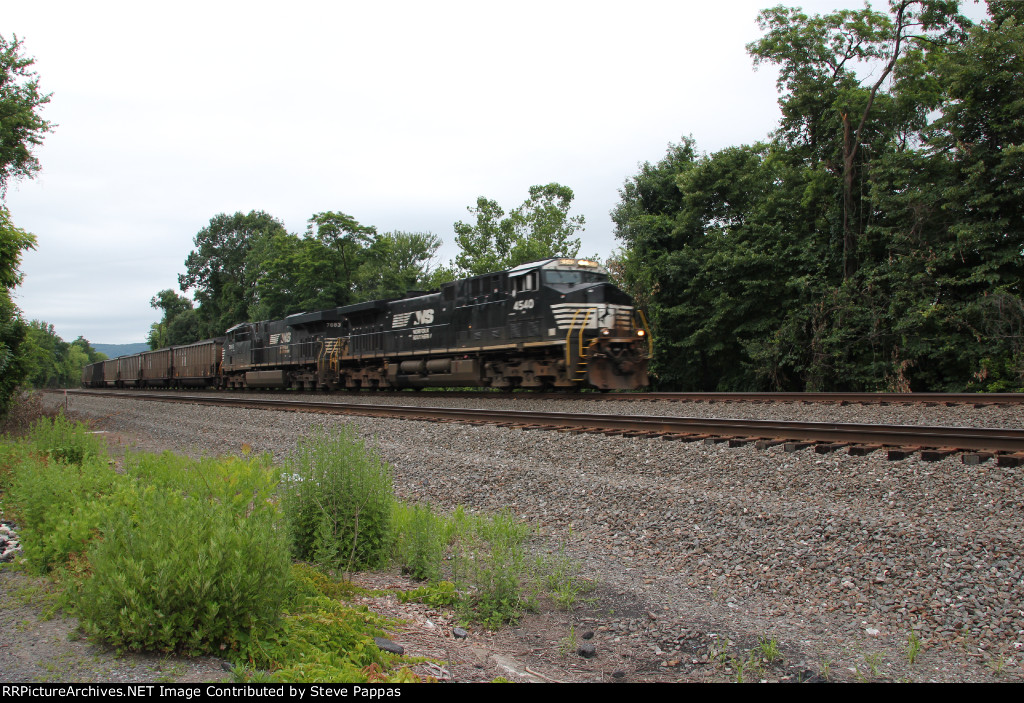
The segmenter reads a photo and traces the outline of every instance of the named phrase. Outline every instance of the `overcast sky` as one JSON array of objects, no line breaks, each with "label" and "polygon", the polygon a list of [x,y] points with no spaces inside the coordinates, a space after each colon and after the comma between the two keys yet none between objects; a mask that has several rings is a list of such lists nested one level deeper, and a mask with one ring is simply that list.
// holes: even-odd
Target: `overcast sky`
[{"label": "overcast sky", "polygon": [[[36,153],[43,167],[36,179],[12,184],[7,201],[14,223],[38,236],[38,248],[23,258],[25,281],[14,296],[26,319],[45,319],[68,342],[82,334],[94,343],[141,342],[159,315],[148,302],[160,289],[175,288],[196,233],[216,214],[263,209],[300,234],[314,212],[343,211],[379,230],[430,231],[444,239],[441,264],[454,257],[453,222],[472,219],[466,209],[482,194],[510,210],[525,200],[529,186],[557,181],[575,190],[574,212],[587,218],[581,255],[609,255],[616,246],[608,213],[618,201],[618,190],[642,162],[660,160],[668,144],[690,134],[705,152],[764,139],[778,120],[774,69],[754,69],[744,46],[760,36],[755,15],[775,0],[672,1],[362,2],[225,2],[214,0],[169,3],[0,0],[0,33],[23,40],[25,54],[35,58],[42,89],[54,95],[42,115],[58,126]],[[810,13],[860,5],[858,1],[795,2]],[[984,14],[968,2],[972,17]]]}]

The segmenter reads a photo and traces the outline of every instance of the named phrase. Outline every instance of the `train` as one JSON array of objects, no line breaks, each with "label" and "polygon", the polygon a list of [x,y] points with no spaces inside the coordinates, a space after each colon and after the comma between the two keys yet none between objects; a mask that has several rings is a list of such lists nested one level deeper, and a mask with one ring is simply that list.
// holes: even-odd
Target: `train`
[{"label": "train", "polygon": [[340,390],[469,387],[548,390],[559,389],[635,390],[647,386],[652,342],[647,320],[629,296],[610,282],[607,270],[594,260],[571,258],[552,258],[444,284],[436,292],[413,292],[402,298],[370,301],[318,311],[297,313],[280,320],[240,323],[228,329],[222,337],[120,357],[84,366],[82,378],[83,387]]}]

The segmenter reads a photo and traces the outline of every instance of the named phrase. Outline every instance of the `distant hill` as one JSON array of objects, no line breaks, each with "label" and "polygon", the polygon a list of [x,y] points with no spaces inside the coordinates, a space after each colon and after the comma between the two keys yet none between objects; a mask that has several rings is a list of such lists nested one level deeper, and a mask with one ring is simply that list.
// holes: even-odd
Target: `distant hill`
[{"label": "distant hill", "polygon": [[106,354],[108,358],[112,359],[121,356],[136,354],[145,351],[149,351],[149,345],[145,343],[117,344],[103,344],[93,343],[92,346],[96,351]]}]

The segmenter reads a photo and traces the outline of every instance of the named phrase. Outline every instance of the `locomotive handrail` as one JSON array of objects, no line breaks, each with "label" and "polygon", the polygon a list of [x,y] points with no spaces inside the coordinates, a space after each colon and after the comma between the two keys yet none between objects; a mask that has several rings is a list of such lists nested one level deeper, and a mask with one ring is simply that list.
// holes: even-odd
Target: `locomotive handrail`
[{"label": "locomotive handrail", "polygon": [[572,346],[571,342],[573,332],[576,331],[576,322],[579,315],[585,312],[585,316],[580,325],[579,330],[579,336],[577,356],[582,355],[583,347],[583,337],[590,315],[596,311],[596,307],[586,308],[581,308],[577,309],[574,314],[569,326],[566,337],[566,371],[567,375],[575,375],[576,371],[573,367],[571,359],[572,355]]}]

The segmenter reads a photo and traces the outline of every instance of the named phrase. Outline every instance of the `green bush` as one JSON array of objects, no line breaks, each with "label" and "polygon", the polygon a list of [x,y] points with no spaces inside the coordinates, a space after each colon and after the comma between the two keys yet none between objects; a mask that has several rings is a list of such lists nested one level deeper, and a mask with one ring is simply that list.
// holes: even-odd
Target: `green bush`
[{"label": "green bush", "polygon": [[39,452],[57,462],[80,465],[92,458],[102,458],[106,456],[105,442],[97,435],[89,433],[88,429],[83,423],[71,422],[61,413],[51,421],[46,418],[41,418],[31,427],[30,438],[32,446]]},{"label": "green bush", "polygon": [[279,484],[278,472],[270,465],[270,457],[266,455],[248,458],[224,457],[194,459],[169,452],[158,454],[130,454],[126,456],[125,463],[126,472],[135,479],[165,490],[172,490],[194,495],[206,495],[226,505],[237,515],[242,516],[250,512],[257,506],[264,507],[276,501],[275,495]]},{"label": "green bush", "polygon": [[441,577],[441,569],[444,557],[446,531],[443,519],[433,514],[429,506],[411,506],[404,504],[396,504],[394,513],[395,558],[402,570],[418,580],[435,580]]},{"label": "green bush", "polygon": [[20,524],[19,535],[29,568],[38,573],[44,573],[66,562],[72,554],[84,552],[109,516],[132,501],[126,492],[127,480],[112,471],[105,461],[89,459],[86,452],[82,452],[83,463],[77,464],[51,460],[33,452],[23,452],[13,470],[9,498],[5,503],[5,511],[11,510]]},{"label": "green bush", "polygon": [[316,561],[327,568],[338,569],[374,568],[386,564],[391,554],[392,542],[391,532],[393,499],[390,468],[356,436],[351,427],[345,427],[338,435],[329,435],[321,429],[299,442],[295,452],[284,464],[285,486],[283,505],[290,526],[295,554],[298,558]]},{"label": "green bush", "polygon": [[140,490],[135,511],[115,514],[103,527],[103,540],[95,543],[89,554],[91,572],[80,585],[75,602],[80,622],[85,631],[117,647],[136,650],[211,652],[243,646],[274,624],[289,593],[289,557],[286,537],[278,525],[276,509],[266,504],[256,505],[250,514],[239,514],[232,505],[200,494],[186,494],[149,487]]},{"label": "green bush", "polygon": [[264,682],[368,682],[370,672],[381,671],[398,658],[379,649],[373,641],[374,636],[385,636],[385,628],[395,623],[362,608],[350,607],[338,601],[338,597],[348,595],[353,587],[330,578],[308,566],[297,564],[292,567],[294,595],[289,604],[289,611],[274,630],[267,633],[259,640],[254,639],[242,654],[250,666],[271,671]]},{"label": "green bush", "polygon": [[439,597],[456,606],[462,617],[495,628],[506,622],[516,621],[524,611],[535,607],[535,599],[524,586],[529,586],[533,576],[526,567],[524,543],[532,528],[517,521],[508,510],[493,516],[473,516],[459,508],[449,517],[434,516],[429,507],[398,505],[395,512],[396,559],[401,567],[416,578],[450,578],[450,589],[435,592],[432,586],[412,592],[406,597],[419,600]]},{"label": "green bush", "polygon": [[469,595],[463,605],[468,608],[472,618],[489,628],[496,628],[505,622],[516,622],[524,611],[534,609],[536,604],[531,596],[521,589],[526,577],[524,542],[531,528],[518,522],[507,509],[497,515],[487,518],[474,518],[464,523],[469,529],[462,528],[456,538],[456,558],[462,572],[456,583],[465,585]]}]

